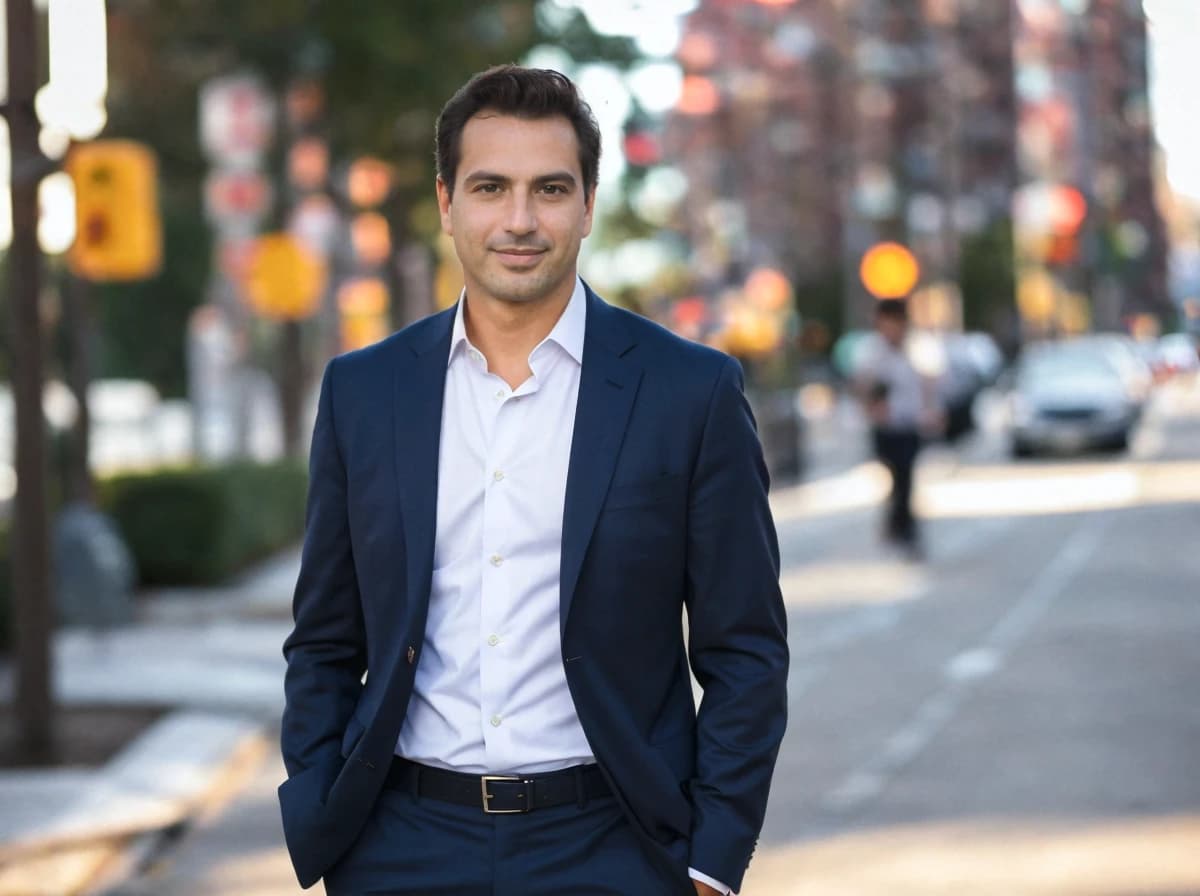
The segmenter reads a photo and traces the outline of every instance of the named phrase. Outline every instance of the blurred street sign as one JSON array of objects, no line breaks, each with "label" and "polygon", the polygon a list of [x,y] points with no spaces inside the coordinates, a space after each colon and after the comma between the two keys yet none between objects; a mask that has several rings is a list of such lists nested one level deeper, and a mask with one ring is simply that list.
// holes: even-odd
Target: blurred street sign
[{"label": "blurred street sign", "polygon": [[204,187],[205,207],[209,220],[219,226],[228,226],[242,223],[252,228],[269,211],[274,194],[266,176],[261,172],[253,170],[231,170],[219,169],[210,172],[206,178]]},{"label": "blurred street sign", "polygon": [[282,320],[300,320],[311,316],[318,310],[326,282],[326,267],[319,257],[296,238],[288,234],[277,233],[265,235],[257,240],[251,256],[245,282],[246,297],[255,312],[265,317]]},{"label": "blurred street sign", "polygon": [[200,138],[205,152],[213,162],[234,166],[253,166],[270,147],[274,135],[275,101],[260,79],[252,75],[221,76],[208,82],[200,90]]},{"label": "blurred street sign", "polygon": [[157,274],[162,260],[161,229],[157,201],[157,165],[152,151],[142,144],[125,140],[105,140],[79,144],[72,149],[65,166],[75,185],[76,211],[76,237],[68,256],[69,266],[78,277],[93,281],[118,281],[143,279]]}]

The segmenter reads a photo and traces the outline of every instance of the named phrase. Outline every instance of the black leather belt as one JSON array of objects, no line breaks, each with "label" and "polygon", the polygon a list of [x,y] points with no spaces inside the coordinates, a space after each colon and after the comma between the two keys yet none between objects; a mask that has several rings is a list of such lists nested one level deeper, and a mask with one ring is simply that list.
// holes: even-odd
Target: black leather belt
[{"label": "black leather belt", "polygon": [[549,773],[522,775],[478,775],[455,772],[422,765],[400,757],[394,757],[385,784],[389,788],[410,791],[422,798],[429,798],[480,809],[487,814],[514,814],[576,802],[582,807],[588,800],[610,795],[612,791],[596,765],[577,766]]}]

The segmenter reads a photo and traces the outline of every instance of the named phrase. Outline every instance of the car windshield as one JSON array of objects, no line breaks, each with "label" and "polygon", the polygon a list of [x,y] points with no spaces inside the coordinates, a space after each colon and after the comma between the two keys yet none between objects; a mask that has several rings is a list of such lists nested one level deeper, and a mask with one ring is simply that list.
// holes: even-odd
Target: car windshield
[{"label": "car windshield", "polygon": [[1083,351],[1054,351],[1031,355],[1022,363],[1020,373],[1020,382],[1025,385],[1043,384],[1049,381],[1074,380],[1086,379],[1091,380],[1119,381],[1119,375],[1113,364],[1108,358],[1095,353]]}]

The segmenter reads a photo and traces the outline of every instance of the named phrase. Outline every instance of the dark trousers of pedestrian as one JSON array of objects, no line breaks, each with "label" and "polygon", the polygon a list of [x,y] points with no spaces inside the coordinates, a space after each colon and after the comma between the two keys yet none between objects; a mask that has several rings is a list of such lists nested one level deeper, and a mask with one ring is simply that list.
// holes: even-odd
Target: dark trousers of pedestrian
[{"label": "dark trousers of pedestrian", "polygon": [[909,547],[915,547],[919,539],[917,524],[912,509],[912,497],[914,470],[921,443],[920,434],[916,430],[885,428],[877,428],[872,431],[876,458],[888,469],[892,482],[885,523],[885,534],[888,539]]},{"label": "dark trousers of pedestrian", "polygon": [[518,814],[490,815],[477,808],[445,802],[402,789],[384,789],[364,829],[348,853],[324,876],[328,896],[583,896],[695,896],[688,877],[685,841],[676,841],[678,856],[652,855],[642,843],[612,795]]}]

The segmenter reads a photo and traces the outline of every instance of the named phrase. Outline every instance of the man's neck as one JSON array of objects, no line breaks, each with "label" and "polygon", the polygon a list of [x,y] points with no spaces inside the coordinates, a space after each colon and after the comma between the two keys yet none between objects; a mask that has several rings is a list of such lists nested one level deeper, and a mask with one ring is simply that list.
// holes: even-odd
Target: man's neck
[{"label": "man's neck", "polygon": [[472,297],[468,288],[464,309],[464,322],[468,340],[487,357],[489,371],[503,378],[514,389],[532,375],[528,365],[529,355],[551,332],[567,306],[574,291],[576,280],[571,277],[570,288],[561,295],[550,296],[543,300],[524,302],[504,302],[480,296]]}]

